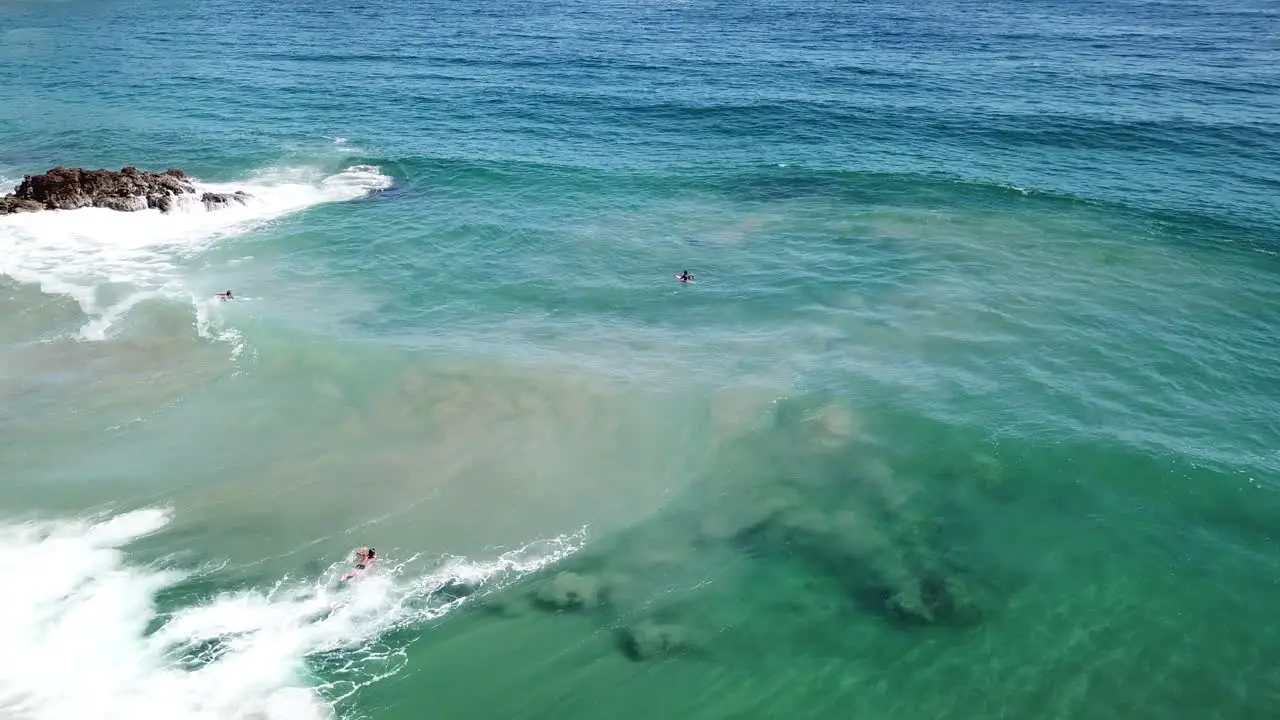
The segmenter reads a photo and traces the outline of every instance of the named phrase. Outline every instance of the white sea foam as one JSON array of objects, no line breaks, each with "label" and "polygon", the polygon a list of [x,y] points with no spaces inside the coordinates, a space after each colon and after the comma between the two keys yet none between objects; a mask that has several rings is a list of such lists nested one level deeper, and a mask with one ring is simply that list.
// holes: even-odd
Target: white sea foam
[{"label": "white sea foam", "polygon": [[[64,521],[0,526],[0,572],[11,581],[0,597],[0,699],[0,717],[16,720],[136,720],[141,717],[174,720],[290,720],[334,717],[333,702],[397,670],[398,651],[377,640],[389,630],[441,616],[465,601],[439,591],[453,583],[465,583],[484,592],[565,557],[582,545],[581,533],[527,546],[483,563],[454,558],[426,576],[412,578],[390,558],[371,575],[346,585],[337,580],[346,563],[336,564],[321,578],[304,581],[282,579],[274,587],[201,598],[169,615],[156,631],[158,593],[184,579],[184,572],[132,564],[122,548],[138,538],[160,531],[170,519],[168,511],[146,508],[98,522]],[[321,655],[343,680],[307,687],[308,659]]]},{"label": "white sea foam", "polygon": [[352,200],[391,186],[392,179],[371,166],[355,166],[328,176],[309,168],[273,168],[236,183],[195,183],[198,192],[230,192],[241,189],[253,196],[246,204],[208,212],[195,194],[182,197],[173,212],[166,214],[151,210],[129,213],[97,208],[9,215],[0,219],[0,273],[22,283],[38,285],[44,292],[74,297],[89,319],[80,333],[83,340],[105,340],[113,323],[143,299],[159,296],[183,299],[193,296],[182,277],[182,262],[226,237],[241,234],[283,216],[322,204]]}]

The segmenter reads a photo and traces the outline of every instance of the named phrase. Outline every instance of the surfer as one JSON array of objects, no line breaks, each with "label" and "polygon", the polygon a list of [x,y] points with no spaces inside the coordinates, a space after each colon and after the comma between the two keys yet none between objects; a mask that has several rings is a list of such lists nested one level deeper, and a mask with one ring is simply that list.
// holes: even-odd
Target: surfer
[{"label": "surfer", "polygon": [[232,291],[228,290],[223,293],[219,293],[217,296],[221,299],[225,301],[233,299]]},{"label": "surfer", "polygon": [[690,274],[685,269],[681,274],[676,276],[680,282],[689,282],[693,280],[694,276]]},{"label": "surfer", "polygon": [[362,548],[356,551],[356,557],[357,563],[354,569],[342,577],[343,581],[351,579],[374,563],[376,559],[376,550],[372,548]]}]

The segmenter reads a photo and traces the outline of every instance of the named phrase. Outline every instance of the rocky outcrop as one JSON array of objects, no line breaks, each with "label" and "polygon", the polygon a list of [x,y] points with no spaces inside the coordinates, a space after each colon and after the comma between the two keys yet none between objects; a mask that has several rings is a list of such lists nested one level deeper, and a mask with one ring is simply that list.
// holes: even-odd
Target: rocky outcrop
[{"label": "rocky outcrop", "polygon": [[[0,199],[0,215],[45,209],[68,210],[90,207],[104,208],[124,212],[132,212],[154,208],[166,213],[172,210],[177,197],[196,194],[197,190],[182,170],[172,169],[162,173],[146,172],[130,166],[117,171],[57,167],[43,174],[26,176],[10,195]],[[207,210],[223,209],[234,203],[244,204],[251,196],[241,191],[233,193],[202,193],[200,200]]]}]

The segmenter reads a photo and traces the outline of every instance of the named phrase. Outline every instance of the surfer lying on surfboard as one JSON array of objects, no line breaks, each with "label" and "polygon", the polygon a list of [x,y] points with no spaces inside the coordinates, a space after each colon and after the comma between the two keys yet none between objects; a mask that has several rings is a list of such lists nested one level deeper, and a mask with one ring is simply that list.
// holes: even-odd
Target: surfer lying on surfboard
[{"label": "surfer lying on surfboard", "polygon": [[680,282],[685,282],[685,283],[694,281],[694,276],[690,274],[686,270],[681,273],[675,276]]},{"label": "surfer lying on surfboard", "polygon": [[356,557],[357,563],[354,569],[350,572],[343,576],[342,580],[345,581],[353,578],[364,571],[376,561],[376,551],[372,548],[362,548],[356,551]]}]

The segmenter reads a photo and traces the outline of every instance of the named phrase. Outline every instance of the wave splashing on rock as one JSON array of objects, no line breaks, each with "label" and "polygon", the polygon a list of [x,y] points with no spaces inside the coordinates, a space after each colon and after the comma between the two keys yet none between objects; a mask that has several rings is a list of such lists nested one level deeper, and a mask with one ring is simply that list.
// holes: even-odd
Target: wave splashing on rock
[{"label": "wave splashing on rock", "polygon": [[[174,208],[176,199],[188,195],[196,196],[197,190],[183,170],[171,169],[161,173],[143,171],[131,166],[118,171],[57,167],[43,174],[26,176],[10,195],[0,199],[0,215],[43,210],[70,210],[92,207],[128,212],[157,209],[166,214]],[[237,191],[233,193],[203,193],[199,199],[207,210],[223,209],[234,203],[242,204],[250,197],[246,192]]]}]

